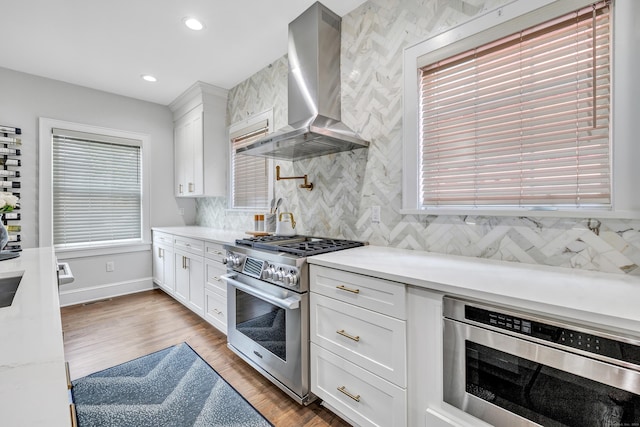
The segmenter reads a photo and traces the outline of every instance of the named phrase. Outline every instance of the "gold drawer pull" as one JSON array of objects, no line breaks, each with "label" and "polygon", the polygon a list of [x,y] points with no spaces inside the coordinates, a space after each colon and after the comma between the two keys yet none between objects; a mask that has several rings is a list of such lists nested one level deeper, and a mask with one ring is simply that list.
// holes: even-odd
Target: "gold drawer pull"
[{"label": "gold drawer pull", "polygon": [[345,332],[344,328],[343,330],[341,330],[335,331],[339,334],[354,341],[359,342],[360,338],[359,336],[353,336]]},{"label": "gold drawer pull", "polygon": [[350,398],[356,401],[356,402],[360,402],[360,395],[354,395],[346,390],[346,386],[341,386],[343,387],[337,387],[337,390],[344,394]]},{"label": "gold drawer pull", "polygon": [[356,294],[357,294],[361,291],[358,289],[354,289],[348,288],[343,285],[340,285],[336,287],[337,289],[349,292]]},{"label": "gold drawer pull", "polygon": [[218,276],[214,276],[209,278],[211,282],[212,281],[220,282],[221,280]]},{"label": "gold drawer pull", "polygon": [[76,408],[74,403],[72,403],[71,402],[70,407],[71,427],[76,427],[78,426],[77,421],[77,415]]},{"label": "gold drawer pull", "polygon": [[67,385],[68,390],[71,390],[72,388],[72,383],[70,377],[70,370],[69,363],[67,362],[65,362],[65,371],[66,375]]}]

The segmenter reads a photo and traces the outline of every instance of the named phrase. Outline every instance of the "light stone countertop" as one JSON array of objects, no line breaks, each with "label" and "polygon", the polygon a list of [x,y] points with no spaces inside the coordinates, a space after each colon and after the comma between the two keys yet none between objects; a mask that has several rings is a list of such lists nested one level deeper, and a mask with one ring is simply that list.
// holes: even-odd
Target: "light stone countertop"
[{"label": "light stone countertop", "polygon": [[309,264],[324,266],[394,281],[447,294],[479,299],[518,307],[590,323],[627,330],[640,337],[640,277],[519,263],[433,253],[403,249],[374,246],[367,246],[308,257]]},{"label": "light stone countertop", "polygon": [[163,232],[180,236],[203,240],[210,241],[222,244],[235,242],[236,239],[250,237],[250,236],[242,231],[223,230],[199,226],[176,226],[174,227],[152,227],[153,231]]},{"label": "light stone countertop", "polygon": [[18,258],[0,261],[0,277],[14,276],[23,272],[23,276],[11,306],[0,308],[0,424],[8,426],[27,426],[68,427],[71,423],[65,366],[65,361],[56,271],[55,255],[52,248],[24,249]]}]

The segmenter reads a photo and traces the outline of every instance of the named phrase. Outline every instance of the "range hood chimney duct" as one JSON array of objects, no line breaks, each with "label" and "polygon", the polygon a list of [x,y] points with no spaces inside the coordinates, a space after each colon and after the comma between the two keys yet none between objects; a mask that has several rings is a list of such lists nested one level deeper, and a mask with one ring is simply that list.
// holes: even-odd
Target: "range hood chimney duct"
[{"label": "range hood chimney duct", "polygon": [[287,160],[298,160],[366,147],[370,144],[341,122],[340,59],[341,31],[341,18],[318,1],[301,15],[289,24],[289,35],[288,58],[289,65],[288,84],[288,121],[289,125],[245,147],[237,148],[236,153]]}]

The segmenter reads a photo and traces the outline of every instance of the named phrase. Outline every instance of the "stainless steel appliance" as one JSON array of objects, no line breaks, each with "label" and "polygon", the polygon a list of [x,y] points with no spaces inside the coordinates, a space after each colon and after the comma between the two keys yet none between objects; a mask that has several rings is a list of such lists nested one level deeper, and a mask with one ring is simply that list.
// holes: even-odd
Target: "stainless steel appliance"
[{"label": "stainless steel appliance", "polygon": [[640,337],[506,307],[454,298],[445,297],[443,310],[444,320],[444,401],[472,415],[496,426],[640,426]]},{"label": "stainless steel appliance", "polygon": [[296,160],[367,147],[370,143],[365,141],[341,121],[341,87],[340,68],[341,18],[317,1],[289,25],[288,60],[289,64],[288,85],[288,121],[289,125],[245,147],[238,148],[237,153],[291,160]]},{"label": "stainless steel appliance", "polygon": [[313,255],[361,246],[363,242],[315,238],[303,236],[266,236],[236,240],[235,244],[225,245],[226,253],[225,261],[228,273],[222,277],[227,284],[228,324],[228,347],[299,403],[307,404],[315,399],[309,392],[309,278],[306,257]]}]

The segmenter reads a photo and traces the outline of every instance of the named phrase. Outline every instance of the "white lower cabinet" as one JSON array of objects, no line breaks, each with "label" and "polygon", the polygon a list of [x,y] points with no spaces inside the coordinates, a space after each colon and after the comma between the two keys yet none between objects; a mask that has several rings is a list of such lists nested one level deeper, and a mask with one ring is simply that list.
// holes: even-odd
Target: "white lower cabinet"
[{"label": "white lower cabinet", "polygon": [[311,378],[311,391],[320,398],[332,409],[349,421],[362,426],[378,426],[382,427],[407,426],[407,348],[406,285],[319,266],[310,265],[311,292],[310,299]]},{"label": "white lower cabinet", "polygon": [[174,236],[175,268],[175,276],[176,298],[197,314],[204,317],[204,305],[205,301],[204,290],[204,250],[205,246],[204,241],[180,236]]},{"label": "white lower cabinet", "polygon": [[226,268],[218,258],[207,255],[205,263],[206,274],[205,289],[205,308],[204,312],[205,320],[226,334],[227,332],[227,294],[226,285],[221,276],[226,273]]},{"label": "white lower cabinet", "polygon": [[205,313],[204,311],[205,318],[209,323],[224,333],[227,334],[227,302],[226,297],[218,294],[208,289],[205,289]]},{"label": "white lower cabinet", "polygon": [[227,333],[227,289],[222,277],[226,272],[226,267],[223,263],[225,256],[225,251],[221,244],[209,242],[205,242],[205,306],[204,315],[206,320],[225,334]]},{"label": "white lower cabinet", "polygon": [[179,250],[175,250],[175,282],[176,286],[175,297],[193,311],[202,316],[204,315],[204,264],[203,257],[195,255]]},{"label": "white lower cabinet", "polygon": [[174,269],[174,257],[173,246],[170,244],[160,243],[154,239],[153,248],[153,281],[166,292],[172,296],[175,292]]},{"label": "white lower cabinet", "polygon": [[443,344],[442,293],[412,286],[407,286],[408,314],[408,373],[408,416],[409,426],[440,427],[490,427],[486,423],[454,407],[443,402]]},{"label": "white lower cabinet", "polygon": [[156,284],[167,293],[226,334],[226,288],[221,277],[227,271],[222,262],[224,251],[221,244],[173,235],[161,232],[153,231],[153,279]]},{"label": "white lower cabinet", "polygon": [[352,421],[362,425],[386,427],[391,426],[407,426],[406,390],[391,383],[317,345],[312,342],[311,347],[311,377],[312,391],[330,405],[332,409],[339,411]]}]

